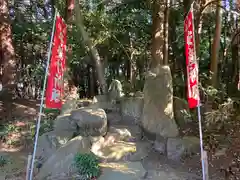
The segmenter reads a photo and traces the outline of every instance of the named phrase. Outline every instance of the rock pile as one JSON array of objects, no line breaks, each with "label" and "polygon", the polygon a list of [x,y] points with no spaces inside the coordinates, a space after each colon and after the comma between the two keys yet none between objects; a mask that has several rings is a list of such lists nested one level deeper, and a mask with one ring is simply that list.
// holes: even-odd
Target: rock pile
[{"label": "rock pile", "polygon": [[38,179],[43,179],[51,173],[51,175],[55,175],[60,172],[69,172],[74,158],[75,154],[79,152],[90,152],[94,137],[101,137],[106,134],[107,130],[107,117],[105,112],[103,109],[97,108],[82,107],[71,111],[70,114],[61,115],[57,117],[54,123],[54,130],[50,132],[45,133],[41,136],[39,138],[37,153],[36,155],[38,162],[42,164],[42,166],[38,175]]},{"label": "rock pile", "polygon": [[[146,81],[143,94],[139,93],[132,97],[124,97],[120,96],[120,91],[112,92],[114,98],[121,102],[120,104],[112,103],[111,99],[106,95],[95,96],[92,104],[86,103],[87,107],[79,107],[78,101],[74,99],[68,100],[60,115],[56,119],[54,123],[54,130],[43,134],[39,139],[37,153],[37,159],[41,166],[39,173],[37,175],[37,179],[41,180],[49,176],[55,177],[62,173],[67,174],[76,171],[72,165],[74,157],[77,153],[81,153],[92,152],[101,158],[107,160],[114,161],[123,159],[127,157],[129,161],[139,161],[146,157],[152,148],[162,154],[166,154],[169,159],[178,160],[199,151],[199,140],[195,137],[179,137],[179,130],[174,118],[173,104],[173,100],[170,69],[166,66],[162,66],[150,72],[146,79]],[[128,131],[130,126],[120,128],[116,125],[114,128],[112,124],[118,125],[125,121],[131,121],[130,125],[135,126],[141,124],[143,129],[151,133],[155,134],[155,141],[151,142],[132,141],[132,132]],[[84,106],[83,102],[80,106]],[[104,170],[108,171],[109,168]]]}]

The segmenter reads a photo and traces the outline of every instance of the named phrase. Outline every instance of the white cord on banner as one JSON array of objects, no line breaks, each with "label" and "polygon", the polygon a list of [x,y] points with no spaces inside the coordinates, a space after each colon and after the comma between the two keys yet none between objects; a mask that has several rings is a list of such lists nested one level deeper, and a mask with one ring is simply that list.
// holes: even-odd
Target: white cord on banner
[{"label": "white cord on banner", "polygon": [[51,52],[53,41],[54,34],[55,30],[56,18],[58,13],[56,8],[55,12],[53,25],[51,37],[47,60],[47,65],[45,71],[45,75],[43,87],[42,92],[41,102],[40,106],[39,115],[38,117],[35,136],[34,147],[31,163],[31,167],[30,171],[29,180],[32,180],[33,176],[34,164],[36,153],[37,146],[39,133],[41,119],[43,110],[44,102],[45,92],[47,80],[48,75],[49,63],[50,65]]}]

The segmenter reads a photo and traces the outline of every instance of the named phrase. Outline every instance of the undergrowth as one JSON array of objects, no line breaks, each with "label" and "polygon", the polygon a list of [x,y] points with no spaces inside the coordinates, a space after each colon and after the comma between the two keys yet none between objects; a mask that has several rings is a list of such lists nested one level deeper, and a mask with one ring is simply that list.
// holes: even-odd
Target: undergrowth
[{"label": "undergrowth", "polygon": [[77,153],[75,156],[74,161],[74,165],[76,168],[78,172],[83,178],[84,180],[88,180],[95,179],[100,176],[101,170],[100,171],[99,161],[98,157],[92,153],[88,154],[87,153],[83,154],[81,153]]},{"label": "undergrowth", "polygon": [[[36,129],[36,125],[37,121],[32,122],[31,120],[30,122],[26,122],[26,126],[18,126],[16,122],[7,122],[3,124],[0,125],[0,140],[8,145],[17,145],[20,143],[20,139],[16,138],[9,138],[10,135],[16,133],[16,134],[20,134],[24,131],[27,130],[28,132],[25,136],[27,137],[24,137],[28,140],[33,140],[35,136]],[[54,120],[59,114],[60,113],[59,110],[51,109],[44,109],[44,116],[42,116],[41,124],[39,132],[39,135],[41,135],[46,132],[52,131],[53,129]]]}]

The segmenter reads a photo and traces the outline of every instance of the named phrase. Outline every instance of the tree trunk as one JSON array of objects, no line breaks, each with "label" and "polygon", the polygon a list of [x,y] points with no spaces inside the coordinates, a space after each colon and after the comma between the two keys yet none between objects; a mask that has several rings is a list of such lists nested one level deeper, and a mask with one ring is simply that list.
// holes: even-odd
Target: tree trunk
[{"label": "tree trunk", "polygon": [[4,88],[9,88],[13,87],[16,83],[16,73],[17,65],[15,56],[15,52],[12,39],[12,31],[10,21],[8,4],[8,0],[0,0],[0,16],[2,20],[1,19],[0,26],[0,39],[1,47],[0,45],[1,51],[0,49],[1,54],[1,58],[0,62],[2,66],[2,72],[0,80]]},{"label": "tree trunk", "polygon": [[95,94],[95,88],[94,75],[93,66],[92,68],[89,64],[88,67],[88,97],[92,98]]},{"label": "tree trunk", "polygon": [[[200,1],[198,2],[200,7],[198,12],[196,16],[195,15],[196,19],[196,28],[197,32],[195,33],[196,35],[195,40],[196,54],[198,60],[200,58],[198,58],[200,51],[200,42],[202,30],[203,24],[203,13],[206,8],[206,4],[210,3],[207,1]],[[191,1],[192,3],[192,0]]]},{"label": "tree trunk", "polygon": [[218,2],[216,6],[216,21],[215,32],[212,46],[211,53],[211,58],[210,73],[211,73],[210,77],[211,85],[214,87],[218,86],[217,85],[218,66],[219,59],[218,61],[219,55],[220,39],[221,35],[222,19],[222,15],[221,2]]},{"label": "tree trunk", "polygon": [[134,52],[133,48],[133,44],[132,40],[131,33],[129,33],[129,37],[130,51],[130,58],[127,63],[127,80],[132,83],[133,83],[133,58],[134,54],[133,50]]},{"label": "tree trunk", "polygon": [[[74,95],[70,93],[77,93],[77,88],[74,83],[72,75],[70,75],[70,70],[67,66],[65,74],[66,80],[64,81],[65,93],[65,97],[69,95]],[[74,0],[67,0],[66,2],[65,15],[64,19],[68,25],[68,32],[71,32],[72,30],[72,22],[73,16],[74,4]],[[67,57],[70,59],[72,55],[72,48],[71,44],[68,44],[67,47],[68,51],[67,52]],[[73,96],[77,97],[77,94]]]},{"label": "tree trunk", "polygon": [[163,64],[166,65],[168,64],[168,46],[169,30],[168,25],[169,27],[169,12],[170,0],[165,0],[165,8],[164,23],[164,41],[163,56]]},{"label": "tree trunk", "polygon": [[161,2],[163,1],[158,0],[154,0],[153,4],[152,25],[152,44],[151,53],[152,55],[151,68],[153,68],[160,64],[163,64],[163,54],[164,36],[164,3]]},{"label": "tree trunk", "polygon": [[104,72],[102,66],[100,58],[100,56],[97,50],[93,45],[91,41],[87,32],[85,31],[84,27],[83,18],[80,9],[79,4],[79,0],[76,0],[75,3],[76,22],[76,24],[79,29],[82,36],[84,42],[87,46],[94,61],[99,83],[103,94],[106,94],[107,92],[107,86],[106,81],[104,76]]},{"label": "tree trunk", "polygon": [[[67,0],[66,4],[65,15],[65,19],[67,23],[73,22],[72,21],[73,16],[74,4],[74,0]],[[69,27],[72,28],[72,26]]]},{"label": "tree trunk", "polygon": [[227,86],[227,92],[229,95],[233,95],[236,91],[237,90],[236,86],[237,88],[238,74],[238,65],[239,67],[238,61],[239,57],[238,50],[238,46],[237,44],[233,44],[231,48],[232,54],[232,62],[231,66],[228,71],[226,75],[228,75],[229,76]]}]

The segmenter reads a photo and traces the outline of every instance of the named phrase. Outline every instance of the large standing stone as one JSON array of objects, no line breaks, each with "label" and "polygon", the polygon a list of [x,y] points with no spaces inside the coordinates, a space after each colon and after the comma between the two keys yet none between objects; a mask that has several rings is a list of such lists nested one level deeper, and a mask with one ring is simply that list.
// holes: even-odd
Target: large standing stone
[{"label": "large standing stone", "polygon": [[72,168],[73,168],[74,158],[77,153],[86,153],[90,151],[91,146],[90,139],[86,137],[77,136],[66,144],[60,148],[45,162],[37,175],[37,179],[39,180],[43,180],[45,178],[50,175],[53,176],[62,173],[66,173],[74,171]]},{"label": "large standing stone", "polygon": [[107,118],[106,114],[104,110],[99,108],[93,108],[85,107],[87,108],[82,108],[75,110],[72,111],[70,117],[72,120],[76,122],[79,128],[79,131],[80,135],[87,136],[96,136],[105,135],[107,130]]},{"label": "large standing stone", "polygon": [[180,159],[190,155],[198,153],[200,149],[200,147],[199,142],[200,144],[199,138],[195,137],[188,136],[181,138],[168,138],[167,143],[167,155],[169,159],[174,160],[182,160]]},{"label": "large standing stone", "polygon": [[143,112],[141,117],[141,121],[144,129],[150,133],[154,133],[163,137],[174,137],[178,136],[178,128],[174,119],[173,114],[173,97],[172,80],[170,68],[167,66],[159,66],[154,69],[147,75],[144,87],[144,103]]},{"label": "large standing stone", "polygon": [[121,99],[121,111],[122,119],[125,120],[132,121],[133,123],[137,123],[139,120],[141,116],[143,107],[143,97],[128,97]]}]

